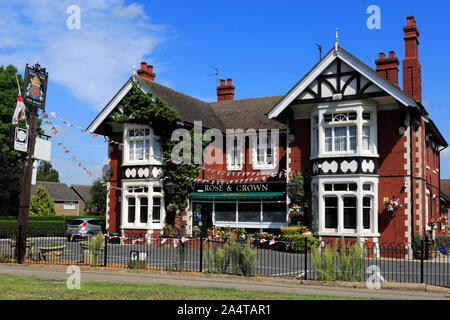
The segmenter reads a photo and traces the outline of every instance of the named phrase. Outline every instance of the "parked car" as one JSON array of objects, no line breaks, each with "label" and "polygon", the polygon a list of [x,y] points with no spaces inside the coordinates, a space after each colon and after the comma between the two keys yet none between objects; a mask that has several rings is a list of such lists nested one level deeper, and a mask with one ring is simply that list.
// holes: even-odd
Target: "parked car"
[{"label": "parked car", "polygon": [[70,221],[67,225],[66,232],[66,236],[69,241],[72,241],[77,239],[81,239],[98,234],[99,232],[106,233],[105,223],[102,219],[94,218],[78,218]]}]

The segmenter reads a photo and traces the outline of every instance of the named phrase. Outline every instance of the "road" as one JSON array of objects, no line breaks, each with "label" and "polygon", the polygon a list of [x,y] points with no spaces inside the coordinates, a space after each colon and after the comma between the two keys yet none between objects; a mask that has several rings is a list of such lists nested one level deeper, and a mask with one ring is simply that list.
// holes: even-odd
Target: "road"
[{"label": "road", "polygon": [[[195,287],[209,287],[232,288],[240,290],[250,290],[280,292],[286,292],[311,295],[324,295],[365,298],[393,299],[434,300],[450,300],[450,294],[445,293],[405,290],[376,290],[349,288],[316,286],[308,285],[301,285],[294,279],[291,283],[274,280],[245,279],[238,277],[215,276],[213,277],[206,275],[191,275],[171,273],[144,271],[146,272],[128,271],[98,270],[82,269],[81,274],[81,287],[83,280],[86,280],[128,282],[146,284],[158,284],[179,285]],[[64,267],[48,267],[44,265],[20,265],[0,264],[0,274],[8,274],[24,276],[33,276],[56,279],[65,279],[69,276]]]}]

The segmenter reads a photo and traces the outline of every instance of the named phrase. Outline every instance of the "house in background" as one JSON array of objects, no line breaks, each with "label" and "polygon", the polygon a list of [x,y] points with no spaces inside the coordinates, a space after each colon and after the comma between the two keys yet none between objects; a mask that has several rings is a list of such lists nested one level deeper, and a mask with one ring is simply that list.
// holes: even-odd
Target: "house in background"
[{"label": "house in background", "polygon": [[86,204],[90,199],[91,201],[91,195],[90,191],[92,187],[92,185],[85,185],[73,184],[68,188],[78,196],[80,200],[80,206],[79,204],[81,216],[82,215],[84,215],[86,210]]},{"label": "house in background", "polygon": [[50,196],[54,200],[56,215],[59,216],[63,215],[66,216],[80,216],[82,212],[80,209],[80,197],[72,191],[69,188],[65,183],[55,182],[49,182],[37,181],[36,184],[31,184],[31,195],[35,194],[37,189],[40,185],[44,186]]}]

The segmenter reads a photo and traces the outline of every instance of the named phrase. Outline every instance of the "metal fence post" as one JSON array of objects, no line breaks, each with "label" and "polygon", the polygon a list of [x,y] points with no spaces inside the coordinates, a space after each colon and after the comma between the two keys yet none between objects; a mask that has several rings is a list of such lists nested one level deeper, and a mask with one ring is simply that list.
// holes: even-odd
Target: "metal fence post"
[{"label": "metal fence post", "polygon": [[16,239],[16,253],[15,251],[16,257],[16,263],[23,264],[24,255],[24,251],[27,249],[24,250],[23,245],[23,230],[22,226],[19,226],[18,233]]},{"label": "metal fence post", "polygon": [[421,283],[424,283],[424,256],[425,250],[424,241],[422,238],[421,243],[421,259],[420,257],[421,261]]},{"label": "metal fence post", "polygon": [[304,280],[307,280],[308,265],[307,261],[308,257],[307,252],[308,254],[308,240],[306,236],[304,239]]},{"label": "metal fence post", "polygon": [[201,230],[200,233],[200,270],[199,270],[202,274],[203,268],[203,230]]},{"label": "metal fence post", "polygon": [[105,235],[105,240],[104,255],[104,267],[107,267],[107,256],[108,240],[108,235]]}]

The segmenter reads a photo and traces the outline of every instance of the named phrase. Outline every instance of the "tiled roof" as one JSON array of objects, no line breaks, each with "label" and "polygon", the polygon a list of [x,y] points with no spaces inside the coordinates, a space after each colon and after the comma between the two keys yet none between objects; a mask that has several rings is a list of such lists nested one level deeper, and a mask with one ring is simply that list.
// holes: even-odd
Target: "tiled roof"
[{"label": "tiled roof", "polygon": [[138,77],[139,81],[153,94],[165,100],[171,106],[177,109],[183,121],[192,123],[197,120],[201,120],[204,128],[216,128],[224,131],[229,128],[238,129],[282,129],[286,127],[278,121],[269,119],[266,114],[283,96],[275,96],[218,102],[206,102],[174,90],[152,81],[146,79],[142,77]]},{"label": "tiled roof", "polygon": [[91,185],[84,185],[74,184],[70,186],[69,189],[71,189],[79,195],[85,202],[91,200],[91,195],[90,191],[92,187]]},{"label": "tiled roof", "polygon": [[441,179],[440,184],[441,189],[440,192],[445,194],[448,197],[446,198],[450,198],[450,179]]},{"label": "tiled roof", "polygon": [[72,201],[79,202],[79,197],[70,190],[68,186],[64,183],[54,182],[49,182],[37,181],[35,185],[31,185],[31,195],[34,195],[39,185],[41,185],[45,187],[51,198],[55,201]]}]

